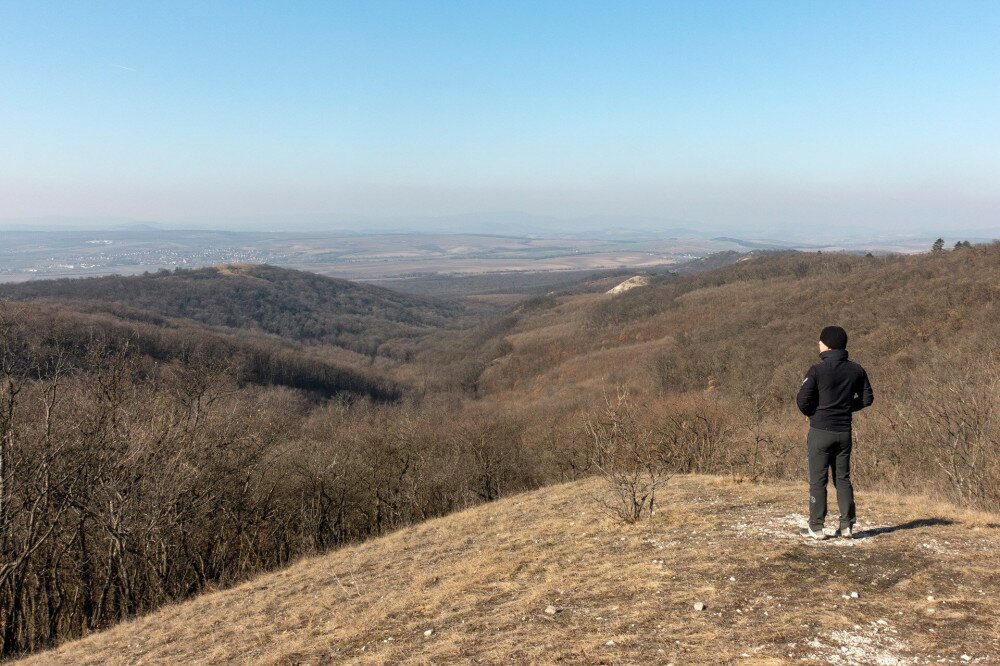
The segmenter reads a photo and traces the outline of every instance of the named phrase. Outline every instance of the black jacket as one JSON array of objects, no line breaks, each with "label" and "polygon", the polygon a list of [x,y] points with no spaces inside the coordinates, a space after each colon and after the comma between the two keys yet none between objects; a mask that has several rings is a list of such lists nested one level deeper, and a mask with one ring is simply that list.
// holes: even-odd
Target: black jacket
[{"label": "black jacket", "polygon": [[871,405],[875,398],[865,370],[858,364],[848,360],[848,352],[844,350],[828,350],[820,354],[821,361],[810,368],[800,386],[796,400],[799,410],[810,418],[811,427],[825,430],[841,432],[851,430],[853,413]]}]

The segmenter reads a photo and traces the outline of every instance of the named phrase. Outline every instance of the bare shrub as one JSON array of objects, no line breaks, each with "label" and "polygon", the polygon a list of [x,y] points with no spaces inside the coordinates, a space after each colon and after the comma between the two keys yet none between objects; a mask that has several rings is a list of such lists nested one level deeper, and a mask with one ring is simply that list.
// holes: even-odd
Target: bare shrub
[{"label": "bare shrub", "polygon": [[670,477],[668,452],[661,440],[655,437],[654,431],[643,425],[629,396],[627,389],[620,387],[614,397],[605,396],[605,408],[595,417],[587,420],[585,428],[592,442],[592,465],[607,482],[610,496],[603,495],[595,498],[604,510],[626,523],[636,523],[647,513],[651,518],[657,510],[657,492],[665,486]]}]

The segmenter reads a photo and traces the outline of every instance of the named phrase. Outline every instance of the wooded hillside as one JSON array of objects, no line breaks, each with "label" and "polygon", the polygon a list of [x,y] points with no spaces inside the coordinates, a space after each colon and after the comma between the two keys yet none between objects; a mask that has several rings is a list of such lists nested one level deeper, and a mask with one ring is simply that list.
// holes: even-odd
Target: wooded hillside
[{"label": "wooded hillside", "polygon": [[77,308],[129,318],[148,320],[151,313],[163,317],[188,319],[209,326],[255,330],[292,340],[336,345],[364,355],[388,353],[381,345],[391,340],[423,335],[437,327],[452,326],[470,313],[458,303],[405,294],[380,287],[322,276],[313,273],[264,265],[231,265],[189,270],[162,271],[138,276],[106,276],[93,278],[49,280],[0,285],[0,299],[30,300],[45,299],[72,303]]},{"label": "wooded hillside", "polygon": [[[856,417],[855,480],[862,491],[880,488],[919,494],[986,511],[1000,508],[999,430],[1000,362],[991,342],[1000,312],[1000,244],[904,257],[783,253],[754,258],[697,276],[667,276],[622,294],[558,293],[535,297],[477,325],[460,317],[434,325],[451,308],[413,315],[377,315],[404,337],[362,331],[353,339],[381,340],[373,357],[307,338],[307,322],[318,317],[317,331],[337,330],[322,318],[334,301],[316,303],[291,340],[256,329],[247,331],[137,308],[149,298],[112,304],[51,294],[30,301],[0,302],[0,461],[0,613],[4,654],[13,655],[83,635],[214,586],[226,586],[308,554],[344,545],[511,493],[595,474],[620,450],[640,454],[666,472],[722,473],[738,483],[800,478],[806,423],[792,402],[804,370],[817,359],[816,338],[821,327],[834,322],[848,328],[851,356],[866,366],[875,388],[876,405]],[[270,322],[272,288],[264,278],[215,272],[203,280],[262,285],[266,295],[238,316]],[[357,372],[360,384],[345,386],[337,367]],[[139,278],[154,285],[167,275]],[[175,314],[183,299],[163,308]],[[257,298],[237,287],[251,305]]]}]

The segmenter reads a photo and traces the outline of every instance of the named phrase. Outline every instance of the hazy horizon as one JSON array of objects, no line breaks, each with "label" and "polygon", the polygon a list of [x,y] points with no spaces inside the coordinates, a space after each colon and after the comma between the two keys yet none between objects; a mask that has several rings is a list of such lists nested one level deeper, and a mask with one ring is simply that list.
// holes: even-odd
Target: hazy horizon
[{"label": "hazy horizon", "polygon": [[494,226],[544,234],[584,225],[653,231],[668,227],[739,236],[787,238],[996,233],[1000,225],[1000,91],[995,84],[1000,57],[1000,6],[992,3],[628,3],[462,4],[385,2],[248,6],[238,3],[177,3],[138,10],[126,3],[0,5],[0,143],[0,228],[32,228],[110,219],[195,228],[475,231]]},{"label": "hazy horizon", "polygon": [[504,211],[445,216],[339,219],[324,216],[216,218],[198,218],[176,221],[119,217],[72,217],[54,216],[20,219],[0,219],[0,231],[77,232],[96,232],[143,228],[162,232],[204,231],[262,233],[294,235],[382,234],[473,235],[550,238],[555,237],[600,238],[611,240],[626,240],[630,238],[703,238],[729,237],[748,240],[783,242],[793,245],[827,245],[841,241],[853,244],[872,242],[876,248],[879,241],[933,239],[943,235],[950,243],[957,240],[990,241],[1000,239],[1000,225],[962,227],[942,225],[912,226],[905,229],[874,229],[865,225],[843,225],[817,233],[813,229],[791,225],[775,225],[755,228],[738,225],[703,225],[690,221],[638,216],[607,216],[565,217],[533,215],[519,211]]}]

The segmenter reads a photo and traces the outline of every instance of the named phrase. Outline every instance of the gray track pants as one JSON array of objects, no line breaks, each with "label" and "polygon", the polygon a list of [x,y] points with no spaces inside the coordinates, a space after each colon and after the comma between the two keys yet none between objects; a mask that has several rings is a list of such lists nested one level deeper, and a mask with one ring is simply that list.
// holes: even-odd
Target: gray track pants
[{"label": "gray track pants", "polygon": [[856,520],[856,510],[850,472],[850,462],[852,447],[851,431],[837,432],[810,428],[807,439],[808,459],[808,469],[810,488],[810,511],[809,526],[815,531],[823,529],[827,511],[827,488],[829,469],[834,471],[834,481],[840,513],[840,528],[853,527]]}]

